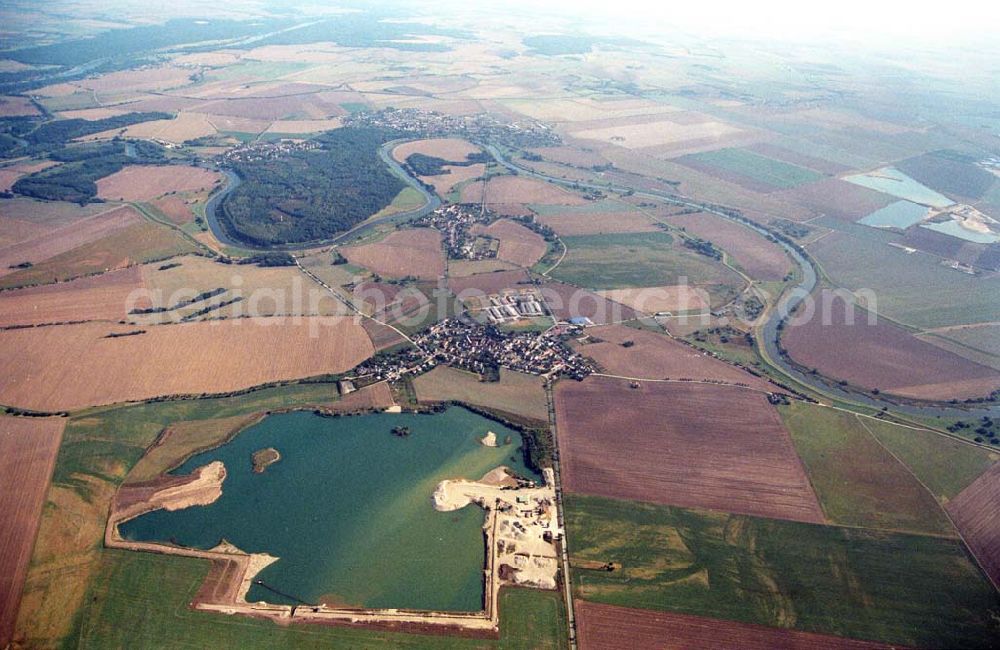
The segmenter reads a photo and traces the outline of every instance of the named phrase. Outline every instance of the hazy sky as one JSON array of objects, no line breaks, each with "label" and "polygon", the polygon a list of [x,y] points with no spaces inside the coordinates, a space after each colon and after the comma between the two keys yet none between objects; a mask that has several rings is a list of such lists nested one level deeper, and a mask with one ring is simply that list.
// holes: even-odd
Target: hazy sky
[{"label": "hazy sky", "polygon": [[658,24],[707,36],[731,36],[795,40],[834,36],[840,39],[874,41],[896,40],[941,45],[948,41],[1000,41],[1000,2],[987,0],[948,0],[933,2],[926,0],[836,0],[832,2],[818,2],[814,0],[748,0],[740,1],[706,0],[543,0],[512,0],[506,4],[558,10],[562,12],[614,19],[633,17],[648,28]]}]

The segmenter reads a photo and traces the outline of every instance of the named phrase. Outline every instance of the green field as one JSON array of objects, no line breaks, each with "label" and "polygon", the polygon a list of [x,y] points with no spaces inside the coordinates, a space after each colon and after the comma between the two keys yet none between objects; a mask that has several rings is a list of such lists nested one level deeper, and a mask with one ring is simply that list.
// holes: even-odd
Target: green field
[{"label": "green field", "polygon": [[873,435],[893,454],[909,467],[919,480],[942,502],[952,499],[988,469],[995,462],[1000,459],[1000,451],[979,448],[933,432],[912,429],[873,419],[865,418],[864,422]]},{"label": "green field", "polygon": [[955,535],[951,525],[937,501],[865,428],[865,424],[853,414],[798,402],[779,409],[827,517],[834,523],[868,528],[947,535]]},{"label": "green field", "polygon": [[523,589],[505,589],[500,597],[501,637],[499,641],[465,639],[426,635],[405,634],[359,628],[310,625],[279,626],[274,623],[242,617],[192,611],[188,605],[207,573],[208,565],[205,561],[135,552],[107,550],[100,553],[99,566],[74,630],[66,645],[91,648],[283,647],[312,648],[384,646],[418,648],[558,648],[566,637],[564,614],[559,592],[546,592]]},{"label": "green field", "polygon": [[[957,540],[807,524],[572,495],[566,501],[567,530],[577,596],[601,603],[706,616],[907,645],[931,647],[990,647],[1000,632],[1000,598]],[[585,563],[619,562],[622,568],[610,572],[581,565]]]},{"label": "green field", "polygon": [[815,171],[763,156],[741,149],[730,148],[689,155],[685,157],[723,170],[734,172],[778,189],[785,189],[821,179],[823,175]]},{"label": "green field", "polygon": [[917,328],[932,328],[959,324],[1000,321],[1000,277],[986,277],[974,276],[943,266],[938,258],[922,253],[909,254],[902,250],[870,239],[845,236],[830,236],[810,248],[822,268],[836,284],[854,290],[869,288],[876,293],[879,313]]},{"label": "green field", "polygon": [[562,237],[568,251],[564,259],[551,274],[556,279],[588,289],[614,289],[676,285],[685,276],[690,285],[723,285],[729,287],[741,287],[743,282],[738,275],[717,261],[684,248],[670,234],[663,232],[646,233],[625,233]]}]

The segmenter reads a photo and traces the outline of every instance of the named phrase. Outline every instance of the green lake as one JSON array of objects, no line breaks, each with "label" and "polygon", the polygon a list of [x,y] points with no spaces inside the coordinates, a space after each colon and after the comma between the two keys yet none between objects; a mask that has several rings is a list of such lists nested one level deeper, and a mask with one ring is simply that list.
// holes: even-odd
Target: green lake
[{"label": "green lake", "polygon": [[[537,478],[522,462],[519,433],[462,408],[453,407],[436,414],[374,414],[327,418],[308,412],[274,415],[249,428],[219,448],[196,455],[173,472],[182,475],[215,460],[224,462],[227,472],[222,495],[214,504],[170,512],[159,510],[121,524],[119,529],[124,539],[167,542],[207,550],[225,539],[246,552],[265,552],[280,558],[257,576],[265,585],[252,585],[247,600],[291,604],[298,602],[477,612],[482,607],[484,546],[481,528],[485,514],[476,506],[445,514],[433,510],[431,499],[436,484],[447,477],[476,479],[502,463],[525,476]],[[278,450],[282,458],[259,475],[252,471],[252,453],[268,446]],[[513,443],[492,449],[478,442],[489,431],[494,431],[501,443],[510,435]],[[409,427],[411,435],[401,438],[390,433],[395,426]]]}]

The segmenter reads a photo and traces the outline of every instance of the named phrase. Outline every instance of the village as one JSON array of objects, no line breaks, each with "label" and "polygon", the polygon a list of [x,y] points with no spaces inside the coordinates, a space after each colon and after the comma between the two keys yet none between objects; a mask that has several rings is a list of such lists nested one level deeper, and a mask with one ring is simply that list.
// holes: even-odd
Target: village
[{"label": "village", "polygon": [[[500,368],[553,378],[562,375],[579,381],[597,370],[591,360],[571,350],[562,339],[581,332],[579,325],[557,324],[544,332],[505,332],[495,325],[479,323],[467,317],[457,317],[443,320],[414,337],[412,345],[391,354],[376,355],[355,368],[348,380],[359,385],[364,385],[385,380],[396,381],[408,375],[419,375],[442,363],[480,374],[487,378],[497,378]],[[541,310],[540,302],[522,302],[519,307],[526,310],[528,305]]]},{"label": "village", "polygon": [[418,134],[424,138],[447,137],[459,137],[482,142],[488,142],[516,148],[555,146],[561,143],[561,138],[548,126],[532,119],[504,120],[494,115],[483,113],[464,116],[448,115],[440,112],[409,108],[400,109],[389,107],[381,110],[356,113],[344,119],[344,126],[383,128]]},{"label": "village", "polygon": [[472,233],[473,228],[478,224],[487,225],[498,217],[490,211],[463,204],[449,204],[434,211],[414,222],[415,226],[432,228],[441,232],[448,259],[484,260],[496,258],[499,244],[499,240],[485,235]]}]

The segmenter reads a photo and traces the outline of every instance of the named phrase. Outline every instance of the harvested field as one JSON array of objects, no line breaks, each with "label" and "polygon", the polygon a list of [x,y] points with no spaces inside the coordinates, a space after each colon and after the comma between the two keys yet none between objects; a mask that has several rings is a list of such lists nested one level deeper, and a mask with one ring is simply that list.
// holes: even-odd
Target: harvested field
[{"label": "harvested field", "polygon": [[660,312],[670,312],[674,313],[691,311],[700,312],[707,310],[710,303],[710,299],[706,291],[689,285],[675,285],[673,286],[651,287],[598,291],[598,294],[632,308],[639,312],[654,314]]},{"label": "harvested field", "polygon": [[74,110],[60,111],[59,117],[65,119],[74,119],[97,120],[113,117],[129,113],[132,107],[130,104],[129,108],[107,108],[103,107]]},{"label": "harvested field", "polygon": [[190,69],[166,65],[164,66],[114,72],[76,82],[79,87],[95,91],[100,94],[115,96],[131,92],[150,90],[158,91],[190,85]]},{"label": "harvested field", "polygon": [[462,166],[449,165],[443,167],[446,173],[432,176],[421,176],[420,179],[430,184],[436,193],[443,198],[461,184],[474,179],[481,178],[485,173],[486,166],[482,164],[472,164],[474,165]]},{"label": "harvested field", "polygon": [[393,149],[392,156],[399,162],[404,162],[411,154],[418,153],[452,162],[464,162],[469,155],[481,153],[481,149],[465,140],[457,138],[437,138],[411,141],[400,145]]},{"label": "harvested field", "polygon": [[794,650],[849,650],[888,649],[892,646],[840,637],[683,614],[621,607],[575,600],[575,609],[580,645],[585,648],[619,650],[623,647],[639,647],[651,650],[681,650],[695,648],[712,648],[716,650],[769,650],[773,649]]},{"label": "harvested field", "polygon": [[[173,259],[169,264],[154,263],[142,266],[142,276],[150,306],[167,310],[147,316],[137,315],[130,318],[137,323],[171,322],[184,318],[218,318],[222,317],[288,315],[345,315],[347,310],[334,296],[308,279],[295,267],[262,267],[254,265],[229,265],[201,256],[185,256]],[[218,293],[209,298],[185,305],[204,292]],[[212,305],[220,306],[199,316],[194,313]],[[237,303],[225,304],[237,298],[242,298]]]},{"label": "harvested field", "polygon": [[884,319],[879,319],[875,325],[869,324],[868,313],[846,304],[825,291],[819,298],[815,315],[806,322],[795,317],[784,330],[782,340],[792,359],[809,368],[815,368],[823,375],[838,380],[845,380],[855,385],[912,398],[936,400],[961,399],[987,395],[1000,386],[1000,373],[918,339],[907,331]]},{"label": "harvested field", "polygon": [[305,135],[339,128],[343,125],[341,119],[337,118],[331,119],[297,120],[282,120],[273,122],[266,132],[271,133],[294,135]]},{"label": "harvested field", "polygon": [[457,296],[463,293],[482,293],[488,295],[501,292],[506,289],[516,289],[528,286],[529,276],[525,270],[521,269],[505,270],[460,277],[449,276],[448,283],[449,290]]},{"label": "harvested field", "polygon": [[125,319],[129,294],[143,285],[140,267],[133,267],[96,276],[60,283],[10,291],[0,292],[0,327],[97,320],[117,321]]},{"label": "harvested field", "polygon": [[499,382],[483,382],[479,375],[442,365],[436,367],[430,372],[416,378],[413,382],[418,401],[425,402],[459,401],[541,421],[547,421],[548,412],[543,379],[537,376],[501,369]]},{"label": "harvested field", "polygon": [[709,240],[727,252],[744,271],[755,279],[767,281],[780,280],[792,270],[792,263],[788,256],[778,244],[770,242],[766,238],[747,227],[735,223],[730,220],[707,213],[698,213],[669,216],[665,220],[700,238]]},{"label": "harvested field", "polygon": [[499,240],[500,244],[497,256],[500,259],[522,267],[531,267],[543,257],[548,248],[548,244],[542,236],[514,221],[507,219],[501,219],[481,230],[484,234]]},{"label": "harvested field", "polygon": [[36,264],[88,243],[96,241],[113,233],[143,222],[142,217],[131,207],[121,207],[94,216],[85,218],[0,250],[0,275],[5,275],[15,272],[9,267],[26,262]]},{"label": "harvested field", "polygon": [[170,220],[170,222],[176,225],[184,225],[193,221],[196,215],[193,210],[193,206],[200,201],[197,199],[187,199],[181,196],[175,195],[169,195],[150,201],[150,204]]},{"label": "harvested field", "polygon": [[825,520],[790,438],[774,408],[761,393],[738,387],[700,384],[644,382],[632,389],[628,381],[592,376],[581,382],[559,382],[555,395],[564,488],[570,492],[716,510],[783,519],[820,523]]},{"label": "harvested field", "polygon": [[24,418],[0,417],[0,520],[4,521],[0,529],[0,646],[7,648],[12,639],[24,582],[39,526],[43,506],[62,437],[65,420],[60,418]]},{"label": "harvested field", "polygon": [[744,130],[722,122],[712,121],[683,124],[670,120],[664,120],[641,123],[626,123],[630,120],[623,120],[621,125],[571,131],[573,137],[603,142],[631,149],[645,149],[668,146],[672,147],[708,144],[721,145],[729,140],[731,136],[743,134]]},{"label": "harvested field", "polygon": [[393,232],[380,242],[358,246],[340,248],[340,252],[353,264],[367,268],[378,274],[390,277],[402,277],[409,276],[425,279],[435,279],[444,273],[445,262],[440,233],[427,227]]},{"label": "harvested field", "polygon": [[412,286],[408,287],[390,283],[365,281],[356,285],[351,292],[351,298],[360,311],[368,315],[374,315],[381,320],[393,320],[398,319],[428,303],[428,297],[417,288]]},{"label": "harvested field", "polygon": [[143,220],[142,222],[115,229],[104,236],[51,257],[31,267],[0,278],[0,287],[17,287],[58,282],[126,267],[145,262],[165,259],[178,255],[195,252],[196,247],[171,228]]},{"label": "harvested field", "polygon": [[610,300],[596,293],[564,283],[550,281],[540,287],[544,299],[549,310],[558,320],[567,321],[576,317],[586,317],[596,325],[600,325],[634,319],[638,316],[632,308]]},{"label": "harvested field", "polygon": [[[589,168],[589,167],[605,165],[608,161],[595,151],[571,146],[558,146],[554,147],[547,147],[535,148],[528,150],[532,153],[542,156],[545,160],[572,166]],[[523,161],[527,163],[532,161]]]},{"label": "harvested field", "polygon": [[537,99],[517,99],[503,100],[502,104],[513,110],[539,120],[552,123],[589,121],[607,119],[619,119],[628,117],[669,113],[679,110],[671,105],[638,98],[619,98],[601,99],[578,97],[580,98]]},{"label": "harvested field", "polygon": [[[159,139],[176,144],[180,144],[186,141],[202,137],[215,135],[218,131],[206,115],[180,111],[174,119],[150,121],[130,126],[124,129],[124,136],[129,138],[148,139]],[[122,133],[122,129],[115,129],[83,138],[83,140],[89,140],[110,139]]]},{"label": "harvested field", "polygon": [[203,103],[189,110],[195,112],[237,118],[269,122],[286,119],[295,119],[301,116],[317,119],[339,116],[345,112],[334,105],[325,104],[317,98],[317,92],[277,97],[245,97],[225,99]]},{"label": "harvested field", "polygon": [[19,163],[7,166],[0,167],[0,191],[9,191],[17,180],[22,177],[48,168],[58,164],[52,161],[41,161],[39,162]]},{"label": "harvested field", "polygon": [[169,165],[162,166],[131,165],[116,173],[97,181],[98,197],[109,200],[134,201],[147,201],[168,193],[211,190],[213,186],[221,181],[221,174],[197,167]]},{"label": "harvested field", "polygon": [[39,111],[29,98],[18,96],[4,96],[0,98],[0,117],[10,117],[31,116],[38,115]]},{"label": "harvested field", "polygon": [[773,193],[771,197],[784,199],[795,203],[811,211],[816,215],[825,215],[853,222],[895,201],[893,197],[874,190],[856,185],[834,178],[828,178],[777,193]]},{"label": "harvested field", "polygon": [[1000,510],[996,507],[1000,499],[1000,464],[994,464],[992,468],[974,482],[945,507],[972,552],[996,588],[1000,590]]},{"label": "harvested field", "polygon": [[[763,391],[778,390],[765,380],[749,374],[736,367],[707,355],[692,347],[676,341],[665,335],[621,325],[611,325],[588,329],[587,334],[603,342],[574,344],[574,348],[582,354],[592,358],[609,374],[646,379],[687,379],[699,381],[716,381],[735,384],[744,384]],[[629,341],[633,342],[631,346],[622,346]]]},{"label": "harvested field", "polygon": [[540,215],[537,220],[552,228],[559,236],[571,236],[609,233],[654,232],[660,230],[648,215],[638,211],[623,211],[602,213],[582,212],[577,213],[565,212]]},{"label": "harvested field", "polygon": [[372,355],[374,350],[368,335],[353,318],[307,318],[297,319],[286,318],[213,321],[149,327],[143,334],[127,335],[140,330],[134,327],[95,323],[0,331],[0,402],[37,410],[71,410],[93,405],[142,400],[162,395],[230,392],[270,382],[346,371]]},{"label": "harvested field", "polygon": [[448,260],[448,272],[449,278],[463,278],[479,274],[488,274],[500,271],[515,270],[514,265],[494,258],[495,259],[477,260]]},{"label": "harvested field", "polygon": [[26,241],[38,239],[64,226],[97,214],[108,212],[111,208],[105,204],[95,203],[84,206],[62,202],[46,202],[23,198],[16,198],[0,201],[0,256],[6,248]]},{"label": "harvested field", "polygon": [[[583,205],[587,203],[586,199],[547,182],[516,176],[498,176],[490,179],[486,185],[486,203],[491,206],[495,204],[505,205],[544,204]],[[462,188],[461,202],[478,203],[483,200],[483,185],[478,183]]]}]

